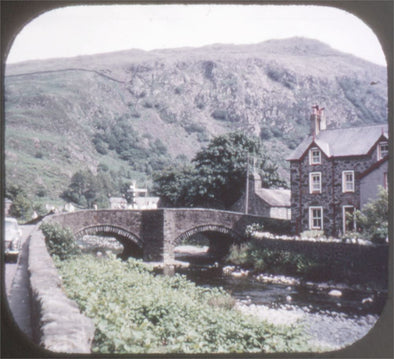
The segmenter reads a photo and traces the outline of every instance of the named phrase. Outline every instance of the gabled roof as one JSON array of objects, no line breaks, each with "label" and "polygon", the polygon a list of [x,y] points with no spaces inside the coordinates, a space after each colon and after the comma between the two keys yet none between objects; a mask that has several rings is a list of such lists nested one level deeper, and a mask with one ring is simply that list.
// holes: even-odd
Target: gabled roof
[{"label": "gabled roof", "polygon": [[358,178],[362,179],[362,178],[366,176],[372,172],[376,169],[378,169],[381,165],[387,161],[388,161],[388,156],[387,156],[382,159],[378,161],[373,164],[367,169],[363,172],[359,174]]},{"label": "gabled roof", "polygon": [[301,143],[290,155],[286,160],[299,160],[305,153],[312,144],[314,144],[320,148],[327,157],[336,157],[353,156],[366,155],[381,137],[388,139],[388,124],[381,124],[378,125],[328,130],[322,130],[317,137],[310,136],[305,139]]},{"label": "gabled roof", "polygon": [[289,207],[291,206],[290,195],[290,190],[282,189],[275,189],[259,188],[256,192],[255,194],[267,203],[272,207]]}]

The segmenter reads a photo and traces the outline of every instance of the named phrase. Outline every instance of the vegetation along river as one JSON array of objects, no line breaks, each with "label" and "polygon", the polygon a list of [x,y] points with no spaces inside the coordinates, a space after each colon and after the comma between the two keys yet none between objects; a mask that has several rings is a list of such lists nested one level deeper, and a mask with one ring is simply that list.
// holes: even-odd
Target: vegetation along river
[{"label": "vegetation along river", "polygon": [[320,283],[304,282],[292,277],[261,275],[251,275],[244,271],[232,268],[226,272],[228,268],[215,264],[200,265],[196,264],[176,271],[185,275],[188,279],[199,285],[207,287],[221,287],[230,293],[237,301],[236,307],[245,313],[257,316],[274,324],[291,324],[296,323],[302,325],[315,342],[328,350],[340,349],[352,344],[367,335],[378,319],[385,305],[386,294],[369,288],[329,283]]},{"label": "vegetation along river", "polygon": [[[231,294],[236,300],[236,308],[247,314],[259,317],[274,324],[300,324],[319,346],[327,349],[327,351],[343,348],[354,343],[365,336],[375,324],[383,310],[387,293],[375,290],[371,288],[358,286],[347,286],[337,283],[314,283],[295,278],[276,275],[253,275],[239,268],[223,266],[213,262],[201,252],[201,248],[190,246],[186,246],[179,249],[176,259],[190,261],[190,266],[186,268],[177,267],[176,272],[183,274],[190,280],[198,285],[206,287],[221,287]],[[103,247],[97,246],[96,237],[85,238],[85,246],[95,253],[98,249],[103,252],[109,249],[115,253],[122,250],[116,240],[107,238]]]}]

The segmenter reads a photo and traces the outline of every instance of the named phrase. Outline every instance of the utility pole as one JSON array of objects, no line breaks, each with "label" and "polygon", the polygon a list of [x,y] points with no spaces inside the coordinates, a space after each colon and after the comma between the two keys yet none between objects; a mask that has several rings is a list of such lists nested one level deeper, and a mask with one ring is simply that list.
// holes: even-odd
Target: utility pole
[{"label": "utility pole", "polygon": [[245,202],[245,214],[248,214],[249,195],[249,152],[248,152],[247,156],[247,160],[246,177],[246,185]]}]

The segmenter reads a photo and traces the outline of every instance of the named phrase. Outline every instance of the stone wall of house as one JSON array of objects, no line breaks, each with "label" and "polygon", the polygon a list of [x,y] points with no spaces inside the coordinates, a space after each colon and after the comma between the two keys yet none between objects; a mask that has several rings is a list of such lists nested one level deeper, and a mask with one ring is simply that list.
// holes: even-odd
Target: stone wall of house
[{"label": "stone wall of house", "polygon": [[291,220],[291,211],[289,208],[283,207],[273,207],[270,209],[269,216],[270,218],[274,218],[287,220]]},{"label": "stone wall of house", "polygon": [[384,182],[384,174],[388,172],[388,160],[382,164],[376,169],[364,177],[360,181],[360,209],[368,202],[377,198],[378,190],[378,186],[384,187],[385,183]]},{"label": "stone wall of house", "polygon": [[[297,234],[309,229],[309,206],[318,206],[323,208],[323,230],[328,235],[337,236],[343,233],[343,206],[353,206],[358,209],[360,208],[360,184],[359,175],[377,161],[377,152],[376,147],[368,156],[358,156],[334,158],[328,158],[322,153],[321,160],[321,164],[310,166],[308,152],[298,161],[292,161],[290,165],[291,181],[291,199],[292,221]],[[355,192],[343,193],[342,186],[342,172],[348,170],[354,170],[355,186]],[[320,172],[322,193],[310,193],[309,184],[309,174],[312,172]]]}]

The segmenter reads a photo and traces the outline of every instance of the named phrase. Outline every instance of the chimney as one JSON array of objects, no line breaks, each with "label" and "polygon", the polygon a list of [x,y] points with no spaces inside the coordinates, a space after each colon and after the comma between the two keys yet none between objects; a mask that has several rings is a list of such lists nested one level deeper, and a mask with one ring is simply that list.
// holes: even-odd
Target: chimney
[{"label": "chimney", "polygon": [[318,136],[321,131],[326,130],[326,121],[325,117],[323,113],[324,108],[320,108],[318,107],[320,106],[316,105],[312,107],[312,113],[310,118],[311,122],[311,135],[316,136]]}]

